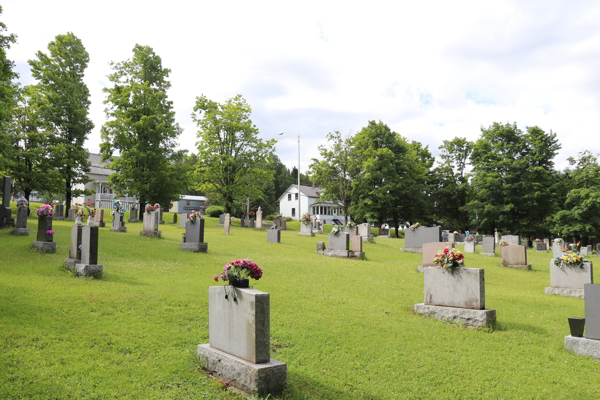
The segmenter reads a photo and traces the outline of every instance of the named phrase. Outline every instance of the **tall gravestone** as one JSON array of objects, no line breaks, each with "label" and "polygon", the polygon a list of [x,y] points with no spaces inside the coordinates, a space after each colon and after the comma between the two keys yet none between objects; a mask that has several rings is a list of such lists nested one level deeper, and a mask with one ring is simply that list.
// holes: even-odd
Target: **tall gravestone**
[{"label": "tall gravestone", "polygon": [[112,217],[112,225],[111,230],[114,231],[123,232],[127,232],[127,227],[125,227],[124,215],[117,211],[115,211]]},{"label": "tall gravestone", "polygon": [[268,242],[271,243],[280,243],[280,230],[273,226],[272,228],[268,230],[267,239]]},{"label": "tall gravestone", "polygon": [[408,228],[404,230],[405,234],[404,247],[401,251],[405,251],[419,253],[423,251],[422,247],[424,243],[441,242],[442,234],[441,227],[428,227],[420,226],[416,228]]},{"label": "tall gravestone", "polygon": [[580,250],[580,254],[583,256],[586,256],[591,255],[592,251],[592,246],[590,245],[588,246],[581,246]]},{"label": "tall gravestone", "polygon": [[180,249],[195,252],[207,252],[208,244],[204,242],[204,219],[198,218],[194,221],[187,220],[185,226],[186,236],[185,234],[186,240],[184,243],[180,243]]},{"label": "tall gravestone", "polygon": [[600,257],[600,243],[597,243],[596,246],[596,257]]},{"label": "tall gravestone", "polygon": [[217,226],[224,226],[225,222],[225,216],[226,214],[224,213],[222,214],[220,214],[219,219],[219,224],[218,222]]},{"label": "tall gravestone", "polygon": [[92,221],[89,221],[88,224],[90,226],[101,227],[105,227],[104,216],[104,209],[97,209]]},{"label": "tall gravestone", "polygon": [[71,228],[71,241],[69,251],[69,257],[66,259],[64,261],[67,268],[75,270],[76,264],[81,263],[81,255],[82,233],[83,225],[79,224],[74,224]]},{"label": "tall gravestone", "polygon": [[47,232],[52,231],[52,216],[50,215],[48,216],[38,216],[38,226],[37,230],[36,239],[32,244],[32,247],[36,250],[43,253],[56,253],[56,243],[53,242],[53,234]]},{"label": "tall gravestone", "polygon": [[270,357],[270,301],[269,294],[252,288],[244,289],[231,286],[215,286],[209,288],[208,306],[209,310],[209,343],[197,345],[197,356],[207,370],[241,390],[261,396],[276,394],[284,389],[287,378],[287,365]]},{"label": "tall gravestone", "polygon": [[64,205],[62,204],[56,204],[54,207],[54,216],[53,216],[55,220],[64,220]]},{"label": "tall gravestone", "polygon": [[179,216],[179,223],[180,227],[185,228],[185,224],[187,221],[187,213],[181,213]]},{"label": "tall gravestone", "polygon": [[177,213],[173,213],[172,218],[172,222],[173,224],[177,224]]},{"label": "tall gravestone", "polygon": [[158,230],[160,214],[159,209],[152,211],[145,211],[143,214],[143,228],[144,230],[140,232],[140,235],[151,237],[161,237],[162,232]]},{"label": "tall gravestone", "polygon": [[547,251],[547,244],[542,241],[537,241],[539,242],[534,242],[535,244],[536,251],[540,252],[541,251]]},{"label": "tall gravestone", "polygon": [[29,231],[27,227],[27,218],[28,206],[17,207],[17,219],[16,228],[12,230],[12,234],[16,236],[29,236]]},{"label": "tall gravestone", "polygon": [[486,326],[495,324],[496,318],[495,310],[485,309],[485,292],[484,269],[457,267],[452,271],[438,266],[424,269],[424,302],[414,305],[415,312],[428,317],[433,317],[437,319],[463,323],[464,325],[479,326]]},{"label": "tall gravestone", "polygon": [[588,283],[584,285],[584,307],[585,325],[587,329],[587,336],[577,337],[569,335],[564,338],[564,346],[566,350],[580,355],[589,356],[595,358],[600,358],[600,284]]},{"label": "tall gravestone", "polygon": [[77,263],[75,267],[77,276],[80,277],[90,276],[101,277],[103,270],[103,265],[98,265],[99,230],[99,227],[91,226],[83,226],[82,231],[81,254],[80,263]]},{"label": "tall gravestone", "polygon": [[3,176],[2,195],[2,206],[0,206],[0,228],[4,228],[5,226],[9,226],[12,222],[12,210],[10,207],[10,202],[12,190],[12,178],[8,176]]},{"label": "tall gravestone", "polygon": [[496,255],[495,250],[495,244],[496,246],[495,237],[490,235],[488,236],[483,236],[483,240],[482,238],[484,248],[482,253],[479,254],[489,256],[494,256]]},{"label": "tall gravestone", "polygon": [[552,257],[554,258],[562,256],[562,251],[564,247],[564,243],[563,239],[559,238],[558,238],[553,241],[552,246]]},{"label": "tall gravestone", "polygon": [[230,215],[231,214],[228,213],[224,214],[223,222],[224,232],[225,235],[228,235],[231,227],[230,219]]},{"label": "tall gravestone", "polygon": [[475,240],[471,240],[473,241],[465,241],[464,244],[464,252],[467,253],[473,253],[473,255],[476,251],[476,244]]},{"label": "tall gravestone", "polygon": [[75,222],[77,217],[77,209],[71,208],[68,211],[68,221]]},{"label": "tall gravestone", "polygon": [[[357,225],[357,234],[363,238],[363,241],[370,242],[372,241],[372,235],[371,222],[361,224]],[[441,240],[441,235],[440,238]]]},{"label": "tall gravestone", "polygon": [[260,229],[262,228],[263,210],[262,212],[260,205],[256,213],[256,229]]},{"label": "tall gravestone", "polygon": [[138,215],[138,210],[136,206],[132,206],[131,210],[130,211],[130,217],[128,220],[129,223],[132,223],[139,222]]},{"label": "tall gravestone", "polygon": [[163,224],[165,223],[164,220],[164,211],[161,207],[160,209],[160,219],[159,224]]}]

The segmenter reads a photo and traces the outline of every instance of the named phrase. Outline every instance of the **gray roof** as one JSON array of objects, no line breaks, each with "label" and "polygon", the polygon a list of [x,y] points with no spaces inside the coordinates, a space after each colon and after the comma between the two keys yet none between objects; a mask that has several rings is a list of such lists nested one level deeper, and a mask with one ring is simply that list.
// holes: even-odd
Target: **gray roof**
[{"label": "gray roof", "polygon": [[[108,160],[102,162],[100,154],[93,153],[89,153],[88,161],[89,161],[91,165],[90,169],[90,173],[94,174],[103,175],[110,175],[116,172],[111,169],[105,167],[112,161]],[[115,157],[117,156],[112,156]]]},{"label": "gray roof", "polygon": [[[309,197],[315,198],[319,198],[320,196],[319,192],[320,192],[324,191],[322,189],[318,187],[306,186],[300,185],[300,192],[306,196]],[[290,189],[299,186],[296,184],[291,184],[284,192],[278,200],[279,202]]]}]

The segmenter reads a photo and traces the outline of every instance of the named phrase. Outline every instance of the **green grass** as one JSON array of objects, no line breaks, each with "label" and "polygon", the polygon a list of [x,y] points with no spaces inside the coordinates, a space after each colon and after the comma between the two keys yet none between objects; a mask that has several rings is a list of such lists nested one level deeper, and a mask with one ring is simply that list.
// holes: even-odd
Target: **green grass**
[{"label": "green grass", "polygon": [[[414,271],[421,262],[421,255],[399,252],[403,240],[378,237],[375,244],[364,244],[368,261],[342,260],[315,254],[315,241],[327,239],[323,234],[314,238],[297,236],[297,231],[283,231],[280,245],[267,243],[265,233],[233,226],[232,234],[226,237],[214,218],[207,218],[205,237],[209,245],[207,254],[179,251],[182,229],[165,216],[166,225],[160,225],[164,238],[159,240],[140,236],[141,223],[127,224],[127,234],[101,229],[99,262],[106,268],[103,279],[75,279],[61,267],[68,251],[71,222],[53,221],[58,253],[46,255],[33,252],[30,247],[37,224],[34,216],[29,219],[30,237],[13,237],[8,229],[0,230],[0,399],[236,399],[247,397],[224,389],[221,384],[204,373],[195,357],[195,345],[207,342],[207,287],[214,284],[211,279],[229,259],[249,257],[266,270],[263,279],[251,282],[257,289],[271,293],[272,357],[288,364],[288,387],[279,399],[596,399],[600,397],[600,363],[596,360],[571,354],[563,350],[563,337],[568,334],[567,316],[583,316],[583,300],[542,294],[548,283],[548,253],[529,252],[533,272],[498,267],[500,259],[467,253],[466,266],[486,268],[486,306],[497,310],[497,329],[469,329],[425,318],[411,312],[414,304],[423,301],[423,275]],[[297,222],[287,224],[297,230]]]}]

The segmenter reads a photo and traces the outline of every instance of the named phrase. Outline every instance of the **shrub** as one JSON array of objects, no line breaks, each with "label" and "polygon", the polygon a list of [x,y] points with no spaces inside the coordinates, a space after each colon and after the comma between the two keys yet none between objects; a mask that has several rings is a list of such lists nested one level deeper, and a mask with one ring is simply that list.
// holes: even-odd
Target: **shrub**
[{"label": "shrub", "polygon": [[288,223],[289,222],[293,221],[293,218],[289,217],[285,217],[285,219]]},{"label": "shrub", "polygon": [[224,213],[224,207],[220,206],[211,206],[207,208],[205,212],[206,214],[207,215],[211,217],[218,217],[222,214]]},{"label": "shrub", "polygon": [[273,221],[275,219],[276,215],[274,214],[270,215],[267,215],[264,219],[267,221]]}]

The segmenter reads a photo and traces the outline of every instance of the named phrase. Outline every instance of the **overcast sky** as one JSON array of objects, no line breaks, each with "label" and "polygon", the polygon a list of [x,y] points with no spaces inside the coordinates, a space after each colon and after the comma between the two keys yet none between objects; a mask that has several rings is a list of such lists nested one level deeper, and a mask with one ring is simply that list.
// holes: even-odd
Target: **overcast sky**
[{"label": "overcast sky", "polygon": [[135,44],[148,45],[162,58],[163,66],[171,69],[169,98],[174,102],[177,121],[184,130],[179,147],[195,152],[196,127],[191,118],[195,97],[203,94],[219,103],[241,93],[253,108],[252,119],[264,139],[277,138],[276,153],[289,168],[297,165],[297,139],[293,134],[276,135],[284,130],[301,136],[301,171],[305,172],[328,132],[338,130],[344,134],[355,134],[371,120],[381,120],[404,137],[426,144],[435,156],[442,141],[459,136],[474,140],[479,137],[481,127],[496,122],[516,122],[521,129],[534,125],[556,132],[563,147],[555,161],[558,168],[566,167],[566,159],[585,149],[600,153],[600,67],[600,3],[557,1],[417,1],[352,2],[314,1],[291,2],[277,1],[68,1],[4,0],[1,20],[19,40],[7,54],[16,64],[23,85],[34,83],[27,60],[32,58],[59,34],[72,32],[81,39],[91,58],[85,78],[91,94],[90,116],[96,126],[85,145],[91,152],[99,151],[100,129],[105,120],[102,89],[108,85],[109,62],[130,59]]}]

